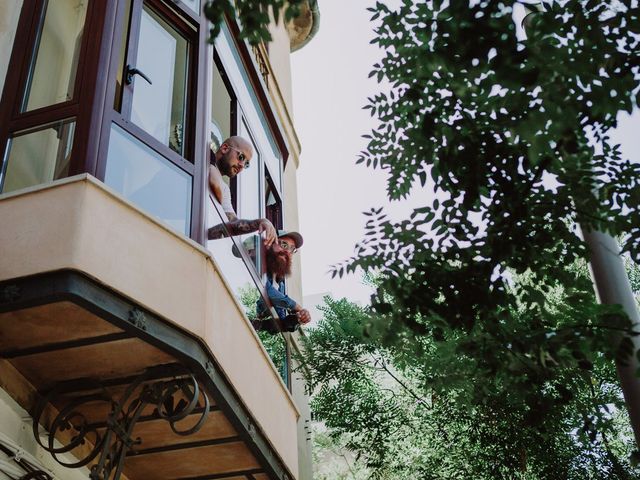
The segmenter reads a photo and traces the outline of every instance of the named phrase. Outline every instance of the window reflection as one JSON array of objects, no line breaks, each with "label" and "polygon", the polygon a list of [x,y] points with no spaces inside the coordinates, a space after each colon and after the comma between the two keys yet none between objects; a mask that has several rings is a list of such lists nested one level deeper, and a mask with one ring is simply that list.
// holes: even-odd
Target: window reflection
[{"label": "window reflection", "polygon": [[265,204],[266,218],[273,224],[276,229],[283,229],[282,216],[282,203],[277,190],[274,188],[272,179],[267,169],[265,169],[265,180],[264,184],[265,198]]},{"label": "window reflection", "polygon": [[18,132],[9,141],[5,165],[5,173],[0,183],[2,192],[7,192],[52,181],[53,180],[66,177],[68,173],[75,128],[75,120],[67,120],[42,127],[37,130],[24,133]]},{"label": "window reflection", "polygon": [[114,125],[111,132],[105,177],[105,183],[117,190],[125,197],[168,224],[176,230],[189,236],[191,209],[192,181],[191,176],[121,129]]},{"label": "window reflection", "polygon": [[[239,249],[245,249],[247,245],[246,241],[239,244],[235,242],[229,237],[224,237],[207,241],[206,245],[214,258],[217,266],[224,277],[225,282],[235,297],[248,319],[254,323],[258,321],[271,322],[270,319],[258,319],[257,308],[258,301],[261,297],[261,293],[256,284],[254,278],[249,271],[249,267],[245,263]],[[288,358],[286,354],[286,341],[283,335],[269,333],[259,330],[258,334],[268,354],[279,373],[285,384],[288,385]],[[209,228],[222,223],[224,213],[213,205],[213,201],[209,198],[207,202],[207,218],[206,227]]]},{"label": "window reflection", "polygon": [[[240,135],[251,143],[253,150],[253,155],[250,168],[244,170],[236,177],[237,181],[237,193],[236,200],[238,217],[245,219],[255,219],[263,217],[261,209],[261,192],[260,175],[261,173],[260,154],[243,120],[240,131]],[[258,272],[261,272],[260,249],[260,237],[255,234],[248,234],[241,237],[244,243],[247,244],[253,261]]]},{"label": "window reflection", "polygon": [[73,99],[75,79],[83,33],[88,1],[84,0],[49,0],[46,4],[46,9],[43,22],[38,33],[38,38],[34,51],[34,55],[22,111],[28,111],[67,101]]},{"label": "window reflection", "polygon": [[[256,302],[260,295],[252,277],[249,272],[235,243],[230,237],[223,237],[221,238],[207,241],[207,247],[212,253],[225,277],[227,283],[241,305],[243,305],[246,314],[249,319],[257,319]],[[207,201],[207,228],[224,223],[217,210],[210,199]]]},{"label": "window reflection", "polygon": [[142,13],[137,55],[135,67],[146,75],[152,83],[150,84],[140,76],[134,76],[135,87],[133,95],[131,117],[132,121],[164,144],[183,156],[184,151],[188,45],[187,40],[156,14],[145,7]]},{"label": "window reflection", "polygon": [[223,79],[222,73],[216,63],[212,61],[212,98],[210,123],[211,139],[214,149],[219,148],[223,141],[231,136],[232,129],[231,126],[233,114],[233,99]]},{"label": "window reflection", "polygon": [[183,0],[181,1],[195,13],[198,14],[200,13],[200,0]]},{"label": "window reflection", "polygon": [[124,81],[124,73],[127,43],[127,39],[129,36],[129,29],[131,14],[131,0],[125,0],[125,4],[124,8],[125,14],[125,20],[123,23],[123,27],[120,42],[120,47],[118,67],[116,75],[116,83],[114,99],[114,109],[120,112],[122,107],[122,100]]}]

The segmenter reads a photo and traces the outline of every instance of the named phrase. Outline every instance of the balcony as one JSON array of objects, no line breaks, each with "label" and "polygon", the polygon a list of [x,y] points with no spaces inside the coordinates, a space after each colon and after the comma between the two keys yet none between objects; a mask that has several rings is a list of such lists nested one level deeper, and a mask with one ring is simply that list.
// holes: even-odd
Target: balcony
[{"label": "balcony", "polygon": [[0,246],[0,381],[4,390],[36,419],[33,432],[46,449],[69,454],[80,463],[83,459],[95,478],[110,467],[112,474],[121,468],[123,479],[149,479],[296,478],[298,470],[296,421],[299,415],[294,402],[251,325],[228,280],[211,252],[151,217],[90,176],[85,174],[0,196]]}]

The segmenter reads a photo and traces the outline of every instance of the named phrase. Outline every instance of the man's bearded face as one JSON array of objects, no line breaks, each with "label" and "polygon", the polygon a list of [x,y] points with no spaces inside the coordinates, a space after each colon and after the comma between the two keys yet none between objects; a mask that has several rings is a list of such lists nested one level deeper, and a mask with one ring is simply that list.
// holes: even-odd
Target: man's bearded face
[{"label": "man's bearded face", "polygon": [[292,264],[292,257],[290,253],[283,249],[275,242],[267,251],[266,259],[267,263],[267,271],[270,273],[275,275],[278,280],[282,280],[291,274]]}]

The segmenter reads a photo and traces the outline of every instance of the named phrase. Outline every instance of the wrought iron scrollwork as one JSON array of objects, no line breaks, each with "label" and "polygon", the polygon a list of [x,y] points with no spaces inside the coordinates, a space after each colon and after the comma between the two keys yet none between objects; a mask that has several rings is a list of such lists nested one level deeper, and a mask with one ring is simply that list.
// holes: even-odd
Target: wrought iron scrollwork
[{"label": "wrought iron scrollwork", "polygon": [[[147,407],[151,405],[155,406],[153,416],[167,421],[174,433],[185,436],[197,432],[205,422],[210,409],[210,403],[207,394],[201,391],[196,378],[190,373],[154,381],[154,372],[148,371],[130,383],[118,401],[114,400],[104,386],[94,381],[75,382],[72,389],[68,383],[60,384],[43,397],[36,408],[33,418],[33,433],[38,443],[53,456],[56,461],[65,467],[77,468],[92,464],[90,471],[90,480],[118,480],[122,472],[126,455],[137,445],[142,444],[142,439],[133,437],[134,427]],[[90,404],[95,409],[100,403],[109,411],[105,422],[90,423],[80,409]],[[45,424],[47,405],[60,405],[73,390],[86,393],[72,396],[50,423]],[[66,461],[61,456],[79,447],[91,449],[76,461]],[[181,430],[176,424],[195,412],[200,415],[194,425]],[[44,426],[47,431],[47,442],[43,442],[39,433],[39,424]],[[63,446],[56,446],[56,441],[61,439],[65,433],[68,440]]]},{"label": "wrought iron scrollwork", "polygon": [[147,329],[147,323],[145,315],[141,310],[135,308],[130,310],[129,314],[128,321],[136,327],[146,331]]},{"label": "wrought iron scrollwork", "polygon": [[22,292],[19,286],[12,284],[4,286],[0,290],[0,303],[7,303],[12,302],[19,299],[22,293]]}]

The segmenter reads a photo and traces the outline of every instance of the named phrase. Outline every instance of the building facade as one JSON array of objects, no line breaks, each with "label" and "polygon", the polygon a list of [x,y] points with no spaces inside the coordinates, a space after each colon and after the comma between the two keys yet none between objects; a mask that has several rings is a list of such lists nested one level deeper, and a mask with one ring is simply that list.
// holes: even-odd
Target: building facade
[{"label": "building facade", "polygon": [[[305,2],[301,14],[288,25],[271,23],[272,42],[253,48],[239,38],[241,28],[235,19],[227,18],[213,46],[208,41],[210,27],[203,13],[205,0],[10,0],[0,3],[0,304],[0,478],[23,479],[307,479],[311,478],[309,414],[300,367],[296,366],[297,334],[260,335],[251,327],[259,298],[270,305],[265,290],[264,250],[257,234],[206,240],[206,230],[227,220],[207,189],[209,154],[228,136],[240,135],[250,140],[255,152],[250,168],[229,183],[239,218],[268,218],[277,228],[298,229],[296,171],[301,151],[293,123],[289,55],[310,40],[319,24],[316,1]],[[299,261],[286,287],[293,298],[302,298]],[[274,309],[270,321],[281,327]]]}]

